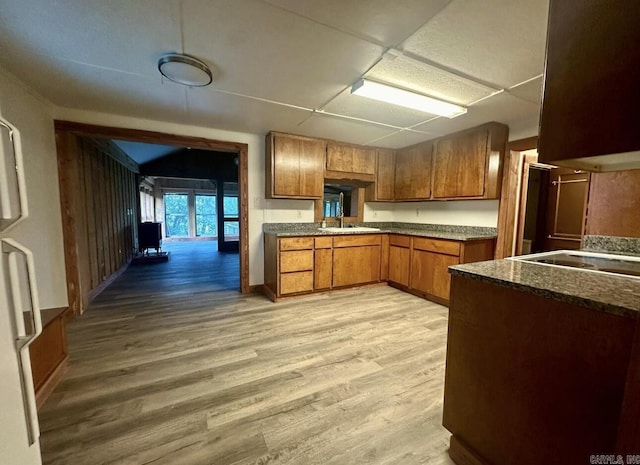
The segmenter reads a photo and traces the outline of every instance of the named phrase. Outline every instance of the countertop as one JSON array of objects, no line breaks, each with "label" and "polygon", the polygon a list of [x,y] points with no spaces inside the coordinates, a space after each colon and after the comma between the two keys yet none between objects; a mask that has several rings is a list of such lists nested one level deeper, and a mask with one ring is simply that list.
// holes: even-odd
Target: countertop
[{"label": "countertop", "polygon": [[555,267],[515,260],[504,259],[453,266],[449,268],[451,274],[463,276],[504,286],[561,301],[602,311],[626,318],[637,319],[640,311],[640,279],[598,273],[572,268]]},{"label": "countertop", "polygon": [[277,237],[314,236],[361,234],[396,234],[461,241],[467,241],[493,239],[498,236],[494,228],[459,226],[400,223],[360,223],[359,226],[378,227],[379,231],[355,231],[346,226],[343,231],[322,231],[318,229],[320,225],[312,223],[302,224],[291,223],[281,224],[273,223],[264,225],[263,230],[265,234],[273,234]]}]

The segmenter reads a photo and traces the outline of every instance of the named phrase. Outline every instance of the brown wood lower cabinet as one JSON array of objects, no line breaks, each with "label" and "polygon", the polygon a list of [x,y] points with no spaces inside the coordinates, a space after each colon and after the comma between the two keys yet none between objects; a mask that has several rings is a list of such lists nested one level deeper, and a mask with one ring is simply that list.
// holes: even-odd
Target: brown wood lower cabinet
[{"label": "brown wood lower cabinet", "polygon": [[287,296],[380,282],[382,275],[382,263],[386,264],[383,235],[379,234],[293,237],[279,238],[273,234],[265,234],[265,292],[273,300]]},{"label": "brown wood lower cabinet", "polygon": [[340,248],[334,248],[333,265],[333,287],[341,287],[376,282],[380,280],[380,261],[381,245],[375,245],[373,246],[359,246]]},{"label": "brown wood lower cabinet", "polygon": [[465,241],[459,241],[397,235],[392,235],[390,239],[389,256],[389,281],[392,285],[442,304],[448,305],[450,290],[450,276],[448,270],[449,266],[477,261],[488,260],[493,258],[495,239],[488,239]]},{"label": "brown wood lower cabinet", "polygon": [[418,291],[431,295],[444,300],[448,300],[450,291],[450,279],[447,267],[459,264],[459,257],[414,249],[411,264],[412,268],[411,283],[411,288]]},{"label": "brown wood lower cabinet", "polygon": [[330,236],[308,236],[279,238],[274,234],[265,234],[265,293],[274,301],[283,297],[377,283],[386,281],[398,288],[446,305],[448,304],[450,288],[450,277],[447,267],[458,264],[492,259],[495,239],[464,241],[447,240],[395,234],[350,234]]}]

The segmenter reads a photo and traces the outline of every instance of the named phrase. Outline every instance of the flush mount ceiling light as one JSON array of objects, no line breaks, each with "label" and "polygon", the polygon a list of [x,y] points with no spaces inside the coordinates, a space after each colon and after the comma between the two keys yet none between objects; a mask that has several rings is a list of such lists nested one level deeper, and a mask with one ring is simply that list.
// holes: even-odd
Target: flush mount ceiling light
[{"label": "flush mount ceiling light", "polygon": [[461,106],[453,104],[412,92],[365,79],[361,79],[352,86],[351,93],[357,95],[429,113],[452,118],[466,113],[467,109]]},{"label": "flush mount ceiling light", "polygon": [[158,69],[161,74],[168,79],[174,82],[188,86],[195,87],[201,87],[209,85],[212,81],[212,74],[208,66],[202,61],[188,55],[173,53],[162,55],[158,62]]}]

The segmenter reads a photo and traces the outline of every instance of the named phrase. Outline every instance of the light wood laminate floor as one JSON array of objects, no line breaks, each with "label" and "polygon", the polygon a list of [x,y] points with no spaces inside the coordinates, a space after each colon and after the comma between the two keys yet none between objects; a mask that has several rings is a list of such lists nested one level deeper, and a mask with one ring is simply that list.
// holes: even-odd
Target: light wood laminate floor
[{"label": "light wood laminate floor", "polygon": [[210,252],[181,257],[175,251],[169,263],[132,267],[92,303],[86,314],[69,325],[70,372],[48,400],[41,413],[43,464],[97,465],[102,464],[205,465],[253,464],[257,465],[452,464],[447,454],[449,433],[441,426],[447,309],[387,286],[301,298],[274,304],[261,295],[244,296],[232,289],[237,284],[211,284],[217,276],[230,275],[223,262],[234,257]]}]

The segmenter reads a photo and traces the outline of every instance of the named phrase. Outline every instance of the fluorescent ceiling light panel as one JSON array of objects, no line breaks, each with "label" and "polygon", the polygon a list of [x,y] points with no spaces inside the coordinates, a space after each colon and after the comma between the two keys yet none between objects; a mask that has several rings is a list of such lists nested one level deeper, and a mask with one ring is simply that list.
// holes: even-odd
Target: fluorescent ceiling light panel
[{"label": "fluorescent ceiling light panel", "polygon": [[357,95],[409,108],[431,114],[452,118],[466,113],[467,109],[461,106],[453,104],[412,92],[365,79],[361,79],[352,86],[351,93]]}]

